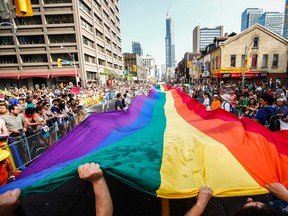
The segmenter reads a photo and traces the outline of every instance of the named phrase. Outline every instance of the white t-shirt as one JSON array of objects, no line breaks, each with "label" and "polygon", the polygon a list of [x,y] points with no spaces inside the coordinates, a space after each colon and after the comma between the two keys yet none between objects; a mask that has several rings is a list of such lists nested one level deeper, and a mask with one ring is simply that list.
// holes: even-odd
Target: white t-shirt
[{"label": "white t-shirt", "polygon": [[205,107],[209,106],[210,104],[210,99],[208,97],[204,99],[203,104]]}]

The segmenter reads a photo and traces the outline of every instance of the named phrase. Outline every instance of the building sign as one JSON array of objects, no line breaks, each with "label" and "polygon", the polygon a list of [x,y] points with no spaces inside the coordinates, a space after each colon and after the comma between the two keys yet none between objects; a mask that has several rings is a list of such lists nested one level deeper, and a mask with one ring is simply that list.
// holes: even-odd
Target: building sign
[{"label": "building sign", "polygon": [[230,78],[231,77],[231,73],[222,73],[222,78]]},{"label": "building sign", "polygon": [[[243,68],[219,68],[221,69],[211,70],[212,72],[213,73],[225,72],[223,73],[227,72],[241,72],[242,74]],[[249,70],[249,68],[245,68],[245,72],[248,72]]]},{"label": "building sign", "polygon": [[260,73],[260,77],[267,77],[268,75],[268,73]]},{"label": "building sign", "polygon": [[[212,76],[210,77],[217,78],[241,78],[242,76],[243,71],[234,72],[230,72],[230,73],[226,71],[212,70]],[[267,77],[267,73],[261,73],[258,71],[245,71],[244,74],[245,74],[245,78],[252,78],[263,77]],[[216,71],[218,72],[215,72]]]}]

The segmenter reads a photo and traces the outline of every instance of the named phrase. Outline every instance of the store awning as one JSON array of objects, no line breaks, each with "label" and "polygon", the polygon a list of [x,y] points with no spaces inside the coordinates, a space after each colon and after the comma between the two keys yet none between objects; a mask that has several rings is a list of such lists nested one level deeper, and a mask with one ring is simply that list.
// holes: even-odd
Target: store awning
[{"label": "store awning", "polygon": [[37,72],[21,72],[21,79],[32,78],[36,77],[45,78],[49,78],[50,74],[48,71],[44,72],[40,72],[36,71]]},{"label": "store awning", "polygon": [[[52,71],[51,74],[51,78],[66,76],[71,76],[75,77],[75,72],[74,70],[64,71],[60,70],[62,71]],[[79,77],[79,73],[78,72],[80,71],[76,71],[76,72]]]},{"label": "store awning", "polygon": [[10,79],[8,78],[13,79],[19,79],[20,78],[20,74],[19,73],[15,73],[11,72],[12,73],[0,73],[0,78],[5,78]]}]

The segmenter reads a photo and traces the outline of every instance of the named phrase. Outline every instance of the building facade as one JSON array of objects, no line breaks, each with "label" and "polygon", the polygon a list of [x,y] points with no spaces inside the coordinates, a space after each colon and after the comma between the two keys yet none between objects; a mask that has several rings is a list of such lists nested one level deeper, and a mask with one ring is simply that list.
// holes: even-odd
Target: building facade
[{"label": "building facade", "polygon": [[174,41],[173,37],[174,37],[173,33],[173,29],[172,18],[167,18],[166,21],[166,31],[165,42],[165,46],[166,64],[166,68],[176,67],[175,66],[175,48]]},{"label": "building facade", "polygon": [[138,54],[134,53],[123,53],[124,67],[124,69],[128,71],[128,74],[127,79],[129,79],[129,81],[138,82],[136,83],[143,82],[147,82],[147,70],[145,64],[143,60]]},{"label": "building facade", "polygon": [[198,26],[196,26],[193,31],[193,53],[200,53],[205,50],[206,46],[207,46],[212,43],[213,43],[215,37],[223,36],[224,32],[224,30],[223,26],[219,26],[215,28],[201,28]]},{"label": "building facade", "polygon": [[152,55],[147,55],[143,57],[142,58],[143,61],[147,71],[147,76],[148,80],[155,81],[157,78],[156,73],[156,69],[155,60]]},{"label": "building facade", "polygon": [[[0,88],[6,87],[14,85],[21,86],[25,85],[31,88],[56,85],[61,82],[66,83],[71,82],[75,85],[80,85],[85,86],[87,82],[96,81],[101,83],[105,83],[106,77],[104,69],[109,70],[117,74],[122,74],[123,67],[122,56],[119,5],[118,0],[81,0],[77,1],[69,0],[31,0],[33,8],[33,16],[29,17],[16,17],[11,21],[16,25],[17,30],[7,26],[0,26],[1,33],[0,38]],[[57,62],[60,58],[61,62]]]},{"label": "building facade", "polygon": [[241,20],[241,31],[243,31],[248,28],[249,28],[257,23],[260,17],[263,13],[263,9],[255,8],[248,8],[242,13]]},{"label": "building facade", "polygon": [[264,15],[263,13],[259,19],[259,24],[265,27],[271,31],[281,36],[283,35],[284,19],[284,13],[274,12],[265,12]]},{"label": "building facade", "polygon": [[139,55],[140,56],[144,55],[143,54],[143,51],[140,43],[138,42],[132,42],[132,53],[135,53]]},{"label": "building facade", "polygon": [[213,82],[236,83],[241,80],[244,75],[246,85],[247,84],[266,82],[271,79],[274,81],[284,85],[286,81],[287,58],[288,49],[287,51],[288,44],[288,40],[270,31],[261,25],[257,24],[237,35],[232,37],[221,43],[211,52],[205,55],[209,55],[210,61],[211,80],[213,80]]}]

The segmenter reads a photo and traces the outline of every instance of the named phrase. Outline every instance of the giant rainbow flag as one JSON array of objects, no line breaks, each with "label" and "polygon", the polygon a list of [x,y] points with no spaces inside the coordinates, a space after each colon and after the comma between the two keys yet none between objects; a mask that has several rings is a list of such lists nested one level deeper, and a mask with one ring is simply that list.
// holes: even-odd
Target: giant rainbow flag
[{"label": "giant rainbow flag", "polygon": [[279,133],[271,132],[256,122],[246,118],[238,119],[238,117],[221,109],[210,112],[205,109],[203,105],[193,100],[185,93],[178,89],[173,89],[162,91],[152,88],[149,96],[140,96],[136,97],[131,107],[126,111],[114,111],[106,113],[94,113],[35,161],[19,175],[17,180],[0,188],[0,193],[10,189],[21,188],[23,197],[33,193],[50,191],[72,178],[78,176],[77,169],[79,165],[89,162],[99,163],[104,171],[132,187],[153,195],[164,198],[184,198],[196,196],[200,186],[206,185],[212,187],[214,197],[254,195],[268,193],[264,186],[269,182],[281,182],[288,188],[288,147],[287,136]]}]

